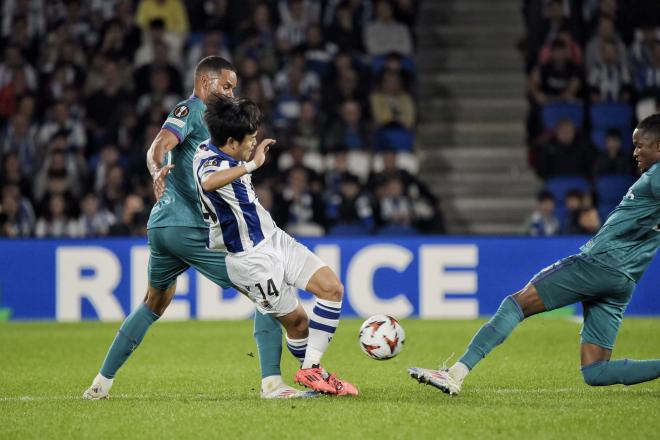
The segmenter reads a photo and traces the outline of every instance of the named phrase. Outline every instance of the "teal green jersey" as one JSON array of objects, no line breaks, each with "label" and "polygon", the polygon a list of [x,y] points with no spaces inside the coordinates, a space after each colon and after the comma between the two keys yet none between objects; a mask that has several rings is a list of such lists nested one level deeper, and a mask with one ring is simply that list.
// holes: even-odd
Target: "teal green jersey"
[{"label": "teal green jersey", "polygon": [[622,272],[634,281],[638,281],[654,257],[660,244],[660,164],[656,163],[635,182],[624,197],[622,201],[610,215],[595,237],[581,248],[582,252],[607,265]]},{"label": "teal green jersey", "polygon": [[166,160],[175,166],[166,177],[166,188],[162,197],[152,208],[148,223],[147,228],[170,226],[181,226],[207,228],[200,209],[195,183],[192,171],[192,161],[199,144],[211,137],[203,119],[206,107],[202,100],[195,96],[191,96],[190,98],[179,103],[169,114],[162,128],[171,132],[178,138],[179,144],[169,153],[170,157]]}]

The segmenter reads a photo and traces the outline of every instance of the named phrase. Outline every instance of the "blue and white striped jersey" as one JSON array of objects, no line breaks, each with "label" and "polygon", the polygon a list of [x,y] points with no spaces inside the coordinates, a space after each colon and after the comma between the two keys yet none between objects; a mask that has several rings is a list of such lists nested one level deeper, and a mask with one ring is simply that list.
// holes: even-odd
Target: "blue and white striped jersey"
[{"label": "blue and white striped jersey", "polygon": [[244,161],[238,161],[212,145],[209,139],[199,145],[193,161],[193,171],[200,200],[202,213],[205,221],[209,224],[209,238],[208,245],[210,249],[224,250],[233,254],[245,254],[269,238],[275,232],[276,226],[269,213],[259,202],[251,182],[251,176],[247,174],[227,185],[213,192],[204,191],[201,184],[201,180],[204,175],[218,170],[223,170],[242,165]]}]

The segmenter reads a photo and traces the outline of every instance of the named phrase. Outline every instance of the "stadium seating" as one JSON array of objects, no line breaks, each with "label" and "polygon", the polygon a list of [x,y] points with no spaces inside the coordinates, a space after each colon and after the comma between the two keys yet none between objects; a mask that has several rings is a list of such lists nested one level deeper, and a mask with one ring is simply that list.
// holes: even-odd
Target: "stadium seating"
[{"label": "stadium seating", "polygon": [[632,176],[612,175],[604,175],[599,178],[596,183],[596,190],[598,197],[599,212],[601,219],[605,219],[610,212],[619,204],[621,200],[635,180]]},{"label": "stadium seating", "polygon": [[554,129],[560,120],[564,119],[568,119],[572,121],[575,127],[579,129],[583,127],[584,117],[584,110],[582,105],[578,103],[568,102],[562,102],[558,103],[553,103],[545,105],[542,110],[542,116],[544,128],[549,129]]},{"label": "stadium seating", "polygon": [[621,136],[623,148],[628,150],[632,147],[631,134],[631,124],[633,116],[633,111],[632,107],[624,103],[602,103],[598,104],[593,104],[590,109],[590,117],[592,130],[591,133],[591,139],[595,146],[601,150],[605,148],[605,138],[608,131],[612,129],[618,130]]}]

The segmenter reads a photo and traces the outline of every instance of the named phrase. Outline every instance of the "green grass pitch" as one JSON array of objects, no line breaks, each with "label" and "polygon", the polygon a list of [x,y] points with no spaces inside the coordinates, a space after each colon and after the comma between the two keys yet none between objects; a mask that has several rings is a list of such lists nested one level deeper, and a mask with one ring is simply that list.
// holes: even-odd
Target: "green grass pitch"
[{"label": "green grass pitch", "polygon": [[[657,438],[660,434],[660,380],[631,387],[592,388],[583,384],[579,370],[579,324],[562,318],[546,318],[523,323],[503,346],[496,349],[469,377],[460,396],[452,398],[410,379],[405,371],[408,366],[435,367],[453,352],[458,356],[482,321],[402,321],[408,337],[404,351],[395,359],[384,362],[372,361],[360,352],[357,343],[358,320],[343,320],[335,339],[324,359],[326,367],[358,385],[360,397],[325,397],[303,400],[267,401],[259,400],[259,370],[250,322],[157,322],[140,347],[120,372],[108,401],[87,402],[79,398],[97,371],[119,324],[115,323],[56,324],[52,323],[0,323],[0,439],[49,438],[270,438],[312,439],[333,438],[415,438]],[[624,319],[614,355],[618,358],[660,358],[660,319]],[[290,384],[296,367],[291,355],[284,349],[283,374]]]}]

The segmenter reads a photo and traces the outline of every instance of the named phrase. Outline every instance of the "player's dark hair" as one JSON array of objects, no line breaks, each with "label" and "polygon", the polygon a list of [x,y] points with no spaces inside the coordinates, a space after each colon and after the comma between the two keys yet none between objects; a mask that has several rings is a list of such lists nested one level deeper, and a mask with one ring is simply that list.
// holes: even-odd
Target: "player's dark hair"
[{"label": "player's dark hair", "polygon": [[229,138],[242,142],[246,135],[256,132],[260,125],[262,120],[262,114],[257,105],[253,102],[247,99],[242,98],[238,99],[219,95],[213,95],[209,100],[204,116],[205,121],[211,135],[212,143],[217,146],[222,146],[226,144]]},{"label": "player's dark hair", "polygon": [[639,122],[636,128],[640,130],[646,131],[653,133],[655,136],[660,137],[660,113],[656,113],[643,119],[643,120]]},{"label": "player's dark hair", "polygon": [[199,76],[199,75],[211,72],[218,72],[222,70],[228,70],[236,73],[236,68],[232,63],[225,59],[221,57],[217,56],[209,56],[202,59],[197,65],[195,71],[195,77]]}]

